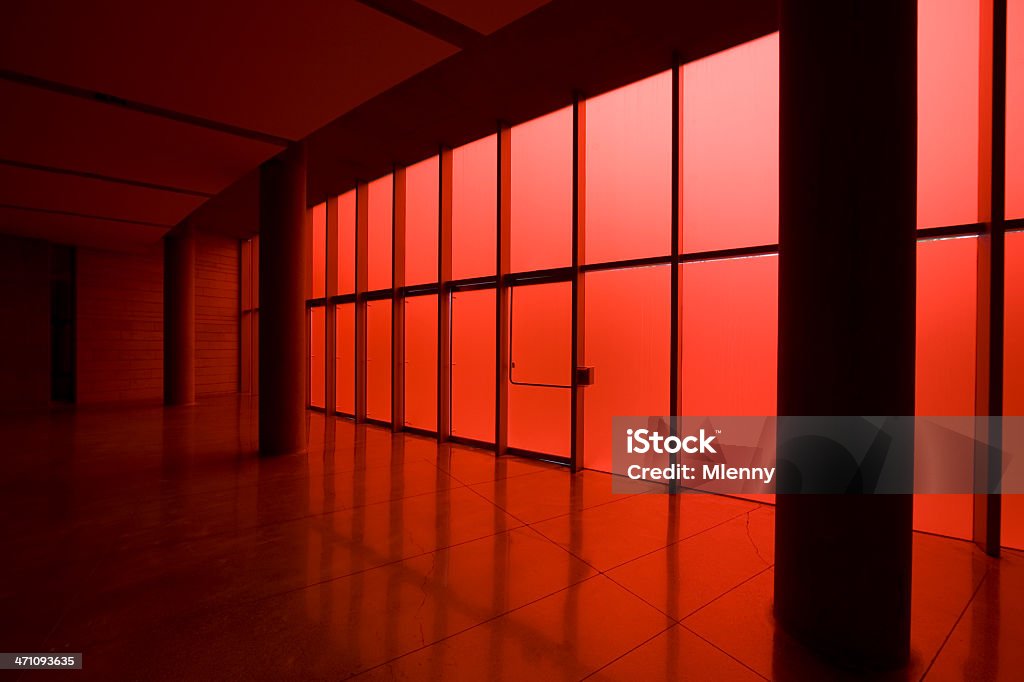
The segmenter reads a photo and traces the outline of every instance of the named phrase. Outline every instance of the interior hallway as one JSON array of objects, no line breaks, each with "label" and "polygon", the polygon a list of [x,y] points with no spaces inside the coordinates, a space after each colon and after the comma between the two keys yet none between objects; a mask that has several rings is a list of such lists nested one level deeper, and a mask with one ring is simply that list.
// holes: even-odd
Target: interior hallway
[{"label": "interior hallway", "polygon": [[[87,409],[4,417],[0,429],[8,471],[1,484],[3,526],[10,530],[0,577],[0,637],[12,648],[83,652],[87,679],[230,679],[248,670],[261,679],[333,679],[362,673],[364,679],[657,679],[834,679],[834,669],[822,668],[776,629],[772,617],[773,507],[708,495],[612,495],[609,475],[586,470],[573,478],[565,468],[464,447],[309,412],[309,456],[260,459],[256,454],[255,399],[231,395],[184,408]],[[1024,578],[1024,555],[1011,551],[993,561],[968,543],[915,533],[912,660],[899,679],[1006,679],[1024,663],[1024,650],[1009,635],[1023,630]]]}]

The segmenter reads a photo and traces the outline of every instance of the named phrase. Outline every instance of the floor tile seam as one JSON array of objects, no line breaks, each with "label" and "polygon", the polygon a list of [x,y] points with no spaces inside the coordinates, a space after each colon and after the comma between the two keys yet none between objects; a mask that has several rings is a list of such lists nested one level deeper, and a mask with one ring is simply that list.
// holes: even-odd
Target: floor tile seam
[{"label": "floor tile seam", "polygon": [[716,644],[695,630],[684,623],[680,622],[680,626],[704,642],[762,679],[770,681],[771,678],[767,677],[736,656]]},{"label": "floor tile seam", "polygon": [[548,599],[591,580],[598,578],[598,575],[592,575],[570,583],[546,595],[533,599],[518,606],[454,633],[445,636],[435,641],[421,646],[382,662],[364,670],[352,673],[345,678],[349,679],[366,674],[381,667],[388,666],[400,659],[413,655],[420,651],[440,644],[452,638],[488,624],[501,618],[531,606],[543,600]]},{"label": "floor tile seam", "polygon": [[[461,484],[450,487],[417,493],[405,496],[376,501],[348,507],[323,511],[285,519],[276,520],[265,523],[248,526],[239,529],[225,530],[176,541],[172,544],[179,544],[220,538],[241,532],[250,532],[257,529],[270,528],[286,524],[324,517],[346,512],[413,499],[446,491],[462,489],[468,487]],[[159,526],[145,526],[145,530]]]},{"label": "floor tile seam", "polygon": [[[251,606],[276,598],[310,589],[386,567],[426,556],[505,533],[509,533],[526,526],[516,526],[496,533],[466,540],[456,543],[406,556],[350,572],[332,576],[305,584],[242,599],[218,606],[201,607],[174,615],[162,621],[157,625],[150,625],[144,628],[141,634],[136,632],[99,638],[88,642],[88,645],[93,647],[121,639],[136,640],[168,623],[184,623],[199,616],[210,617],[234,609]],[[59,621],[44,641],[48,642],[52,637],[52,633],[57,631]]]},{"label": "floor tile seam", "polygon": [[633,562],[661,551],[671,548],[698,537],[734,521],[742,516],[747,515],[752,512],[743,512],[720,521],[704,529],[698,530],[670,542],[662,547],[657,548],[615,565],[606,569],[608,571],[612,571]]},{"label": "floor tile seam", "polygon": [[742,513],[717,523],[709,527],[691,534],[660,547],[651,550],[615,565],[604,569],[598,567],[564,546],[534,526],[555,519],[562,518],[562,516],[527,524],[529,527],[561,549],[595,570],[603,574],[614,570],[645,557],[674,546],[730,522],[743,515]]},{"label": "floor tile seam", "polygon": [[504,477],[480,481],[472,482],[463,481],[453,474],[446,472],[454,480],[458,480],[463,483],[466,487],[481,486],[496,483],[500,481],[514,479],[519,479],[531,476],[535,476],[539,474],[551,473],[557,470],[542,469],[537,471],[529,471],[521,473],[503,476]]},{"label": "floor tile seam", "polygon": [[654,640],[670,631],[676,624],[671,622],[669,625],[642,642],[603,665],[597,669],[580,678],[580,682],[589,679],[640,648],[654,641]]},{"label": "floor tile seam", "polygon": [[945,635],[940,645],[924,670],[921,675],[920,680],[924,680],[930,672],[948,643],[964,616],[970,608],[984,584],[989,578],[991,568],[986,567],[978,584],[965,604],[947,633]]},{"label": "floor tile seam", "polygon": [[678,619],[679,624],[684,624],[684,621],[694,616],[727,596],[737,589],[754,580],[773,568],[774,564],[767,566],[744,579],[732,587],[700,607],[695,609]]}]

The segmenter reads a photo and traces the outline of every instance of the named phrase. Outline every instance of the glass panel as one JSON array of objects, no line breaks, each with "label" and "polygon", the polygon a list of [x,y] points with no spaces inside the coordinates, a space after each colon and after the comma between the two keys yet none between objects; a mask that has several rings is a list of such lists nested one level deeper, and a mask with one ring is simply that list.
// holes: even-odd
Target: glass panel
[{"label": "glass panel", "polygon": [[511,234],[510,265],[512,273],[568,266],[572,258],[572,144],[573,116],[569,107],[511,128]]},{"label": "glass panel", "polygon": [[[974,414],[975,397],[976,289],[977,242],[975,238],[919,241],[917,248],[916,414],[924,416],[957,416]],[[914,495],[914,529],[966,539],[972,535],[972,495]]]},{"label": "glass panel", "polygon": [[611,472],[611,442],[609,429],[614,416],[635,415],[669,415],[670,343],[670,265],[596,272],[586,274],[585,347],[585,365],[594,367],[595,383],[585,388],[585,414],[584,467]]},{"label": "glass panel", "polygon": [[325,311],[324,307],[314,307],[309,310],[310,330],[310,356],[309,397],[311,406],[323,408],[325,404]]},{"label": "glass panel", "polygon": [[664,72],[586,101],[586,262],[593,263],[662,255],[670,253],[671,201],[671,149],[672,101],[671,72]]},{"label": "glass panel", "polygon": [[337,204],[338,215],[337,219],[338,233],[337,238],[338,244],[337,293],[342,295],[355,293],[355,243],[356,221],[356,191],[352,190],[339,196]]},{"label": "glass panel", "polygon": [[405,425],[433,431],[437,430],[437,338],[438,318],[436,295],[409,297],[405,302]]},{"label": "glass panel", "polygon": [[[778,256],[765,256],[685,263],[681,272],[682,414],[692,416],[774,416],[777,408],[778,272]],[[744,496],[761,502],[772,502],[775,496],[754,494]]]},{"label": "glass panel", "polygon": [[495,274],[497,203],[497,134],[482,139],[453,150],[453,194],[452,257],[453,279],[461,279]]},{"label": "glass panel", "polygon": [[495,411],[495,292],[491,290],[456,291],[452,296],[452,400],[451,430],[453,435],[493,443]]},{"label": "glass panel", "polygon": [[323,298],[326,294],[326,203],[320,203],[309,210],[310,230],[310,248],[311,290],[306,293],[310,298]]},{"label": "glass panel", "polygon": [[372,419],[391,421],[391,376],[392,326],[391,311],[392,305],[390,300],[367,302],[367,416]]},{"label": "glass panel", "polygon": [[240,394],[249,394],[253,392],[251,369],[255,359],[253,355],[252,322],[253,313],[249,312],[243,312],[240,317]]},{"label": "glass panel", "polygon": [[259,236],[252,237],[252,257],[253,261],[252,276],[252,286],[251,290],[252,296],[252,304],[253,308],[258,309],[260,304],[259,287],[260,278],[259,273],[260,247],[260,241]]},{"label": "glass panel", "polygon": [[568,457],[570,436],[569,426],[571,393],[569,388],[571,352],[571,285],[567,282],[514,287],[511,293],[511,383],[509,390],[508,438],[511,447]]},{"label": "glass panel", "polygon": [[350,303],[337,306],[336,311],[336,335],[335,339],[336,355],[336,411],[354,416],[355,410],[355,305]]},{"label": "glass panel", "polygon": [[778,257],[766,256],[685,263],[682,268],[682,412],[688,416],[749,415],[754,416],[775,415],[777,405]]},{"label": "glass panel", "polygon": [[259,310],[258,309],[251,314],[252,324],[251,336],[252,340],[251,357],[251,393],[254,395],[259,395]]},{"label": "glass panel", "polygon": [[686,65],[682,69],[682,102],[681,235],[683,252],[690,253],[777,243],[778,237],[779,130],[779,36],[775,33]]},{"label": "glass panel", "polygon": [[390,288],[392,279],[392,240],[393,182],[392,175],[391,174],[370,183],[368,187],[368,286],[369,290]]},{"label": "glass panel", "polygon": [[[1011,232],[1006,235],[1005,290],[1004,415],[1024,416],[1024,232]],[[1002,544],[1017,549],[1024,549],[1024,495],[1019,494],[1011,495],[1003,495]],[[1024,434],[1008,432],[1003,435],[1006,443],[1024,443]]]},{"label": "glass panel", "polygon": [[438,278],[439,187],[439,177],[438,158],[435,156],[406,168],[406,228],[405,285],[412,285],[436,282]]},{"label": "glass panel", "polygon": [[1007,37],[1006,127],[1006,195],[1005,210],[1007,219],[1024,218],[1024,0],[1008,0]]},{"label": "glass panel", "polygon": [[918,4],[918,227],[927,227],[972,223],[978,221],[980,4],[978,0],[930,0]]},{"label": "glass panel", "polygon": [[252,281],[253,257],[252,239],[241,240],[240,271],[240,305],[241,311],[249,311],[252,307]]},{"label": "glass panel", "polygon": [[510,369],[510,378],[513,383],[526,384],[543,384],[567,387],[571,380],[570,364],[571,316],[571,285],[567,282],[560,283],[512,287],[510,291],[511,324]]}]

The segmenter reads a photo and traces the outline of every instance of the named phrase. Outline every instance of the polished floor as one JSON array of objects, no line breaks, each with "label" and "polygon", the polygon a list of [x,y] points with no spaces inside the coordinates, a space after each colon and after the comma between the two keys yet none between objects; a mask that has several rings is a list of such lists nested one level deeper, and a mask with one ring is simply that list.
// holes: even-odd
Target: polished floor
[{"label": "polished floor", "polygon": [[[770,506],[713,496],[615,495],[607,475],[587,471],[574,477],[558,466],[492,454],[309,413],[309,455],[263,460],[255,456],[255,404],[245,397],[227,397],[186,408],[94,409],[0,418],[4,475],[0,483],[0,651],[84,652],[83,672],[23,672],[20,679],[54,676],[104,680],[471,679],[493,680],[830,679],[841,677],[775,629],[772,618],[773,512]],[[1024,663],[1024,555],[1012,552],[996,562],[964,542],[917,534],[915,548],[912,662],[892,679],[1020,679]]]}]

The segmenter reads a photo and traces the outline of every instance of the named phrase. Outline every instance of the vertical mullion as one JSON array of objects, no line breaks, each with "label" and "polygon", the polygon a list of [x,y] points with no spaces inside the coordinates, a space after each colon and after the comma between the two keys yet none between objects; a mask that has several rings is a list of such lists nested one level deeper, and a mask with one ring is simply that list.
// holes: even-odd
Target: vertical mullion
[{"label": "vertical mullion", "polygon": [[368,185],[361,182],[357,184],[356,195],[355,300],[354,306],[355,328],[355,419],[358,424],[366,421],[367,377],[367,303],[365,295],[368,287]]},{"label": "vertical mullion", "polygon": [[407,203],[407,170],[403,168],[393,170],[392,213],[392,267],[391,290],[392,312],[391,393],[391,425],[393,433],[403,429],[405,424],[405,300],[403,293],[405,282]]},{"label": "vertical mullion", "polygon": [[495,454],[500,457],[508,453],[508,414],[510,351],[510,304],[508,287],[505,279],[510,270],[511,226],[511,128],[499,124],[498,130],[497,171],[497,211],[495,309],[496,348],[495,369]]},{"label": "vertical mullion", "polygon": [[989,0],[982,3],[981,42],[979,166],[979,215],[985,229],[978,241],[978,313],[976,379],[976,413],[982,417],[976,427],[988,430],[979,440],[983,443],[975,464],[976,493],[974,499],[973,541],[990,556],[999,556],[1001,540],[1001,494],[985,492],[994,489],[1001,475],[1002,457],[1003,369],[1005,277],[1005,114],[1007,0]]},{"label": "vertical mullion", "polygon": [[329,415],[336,413],[336,312],[336,305],[330,301],[337,293],[338,272],[339,200],[337,196],[327,200],[326,213],[326,220],[325,315],[325,344],[324,348],[325,358],[325,413]]},{"label": "vertical mullion", "polygon": [[[680,302],[681,290],[679,257],[681,252],[681,198],[682,194],[681,181],[681,118],[682,70],[680,66],[678,56],[674,56],[672,69],[671,176],[671,239],[670,308],[670,371],[669,384],[670,390],[669,411],[670,433],[678,436],[679,425],[677,417],[681,416],[681,355]],[[675,493],[679,488],[679,480],[672,479],[669,484],[670,492]],[[673,454],[671,463],[676,464],[677,454]]]},{"label": "vertical mullion", "polygon": [[446,442],[451,436],[451,295],[449,284],[452,278],[453,176],[453,153],[451,149],[442,148],[439,153],[438,270],[438,288],[437,311],[438,317],[437,340],[437,414],[436,425],[439,442]]},{"label": "vertical mullion", "polygon": [[570,467],[573,472],[579,471],[583,464],[584,436],[584,388],[579,384],[577,371],[585,357],[585,277],[580,268],[585,262],[585,234],[586,106],[585,100],[577,94],[573,104],[573,174],[572,245],[572,277],[571,282],[572,302],[571,353],[571,384]]}]

